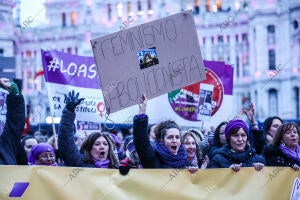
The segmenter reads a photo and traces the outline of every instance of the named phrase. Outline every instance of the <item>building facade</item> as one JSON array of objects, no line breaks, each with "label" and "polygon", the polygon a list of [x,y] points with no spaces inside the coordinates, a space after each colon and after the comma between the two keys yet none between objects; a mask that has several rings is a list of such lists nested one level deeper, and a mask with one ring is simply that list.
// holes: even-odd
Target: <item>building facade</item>
[{"label": "building facade", "polygon": [[[234,113],[238,112],[244,100],[249,98],[255,105],[255,112],[257,119],[263,120],[269,116],[277,115],[286,119],[300,119],[299,97],[300,87],[300,0],[233,0],[227,1],[213,0],[70,0],[45,0],[46,23],[33,28],[24,28],[24,23],[19,26],[14,26],[12,33],[5,42],[0,41],[0,49],[10,45],[15,49],[4,54],[14,55],[17,62],[16,77],[23,79],[24,93],[30,106],[31,122],[44,122],[46,116],[50,115],[45,83],[42,77],[35,78],[35,74],[42,69],[40,49],[53,49],[74,54],[92,56],[92,50],[90,44],[90,39],[98,37],[133,26],[137,25],[189,9],[193,9],[202,55],[205,60],[223,61],[230,64],[234,67]],[[5,7],[7,1],[0,1],[0,6]],[[14,2],[16,10],[18,2]]]}]

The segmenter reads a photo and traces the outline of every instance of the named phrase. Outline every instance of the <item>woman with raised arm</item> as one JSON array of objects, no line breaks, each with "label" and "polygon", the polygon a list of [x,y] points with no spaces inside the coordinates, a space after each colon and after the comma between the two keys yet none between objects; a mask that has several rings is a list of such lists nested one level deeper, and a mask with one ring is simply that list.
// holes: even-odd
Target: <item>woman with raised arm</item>
[{"label": "woman with raised arm", "polygon": [[227,145],[223,146],[211,160],[209,163],[209,168],[230,168],[234,171],[239,171],[241,167],[254,167],[258,171],[263,168],[265,163],[265,159],[261,156],[256,154],[254,149],[249,145],[248,136],[248,127],[244,121],[240,120],[230,120],[225,129],[225,134],[227,142]]},{"label": "woman with raised arm", "polygon": [[300,134],[299,129],[295,123],[285,123],[287,124],[280,125],[274,137],[272,144],[268,146],[264,149],[264,155],[268,166],[288,166],[298,171],[300,168],[300,155],[299,136]]},{"label": "woman with raised arm", "polygon": [[155,129],[156,140],[153,146],[150,144],[150,140],[147,132],[148,120],[148,116],[144,113],[146,113],[147,100],[144,94],[142,97],[142,101],[139,105],[139,115],[134,116],[133,131],[133,138],[134,144],[138,153],[141,163],[144,168],[186,168],[192,173],[196,171],[199,167],[193,167],[190,162],[187,161],[187,154],[180,140],[180,129],[178,125],[173,121],[169,120],[165,121],[159,123]]},{"label": "woman with raised arm", "polygon": [[21,138],[22,132],[24,128],[25,122],[25,105],[23,95],[21,95],[17,85],[6,78],[0,78],[0,87],[3,88],[9,92],[6,99],[7,111],[6,116],[6,120],[3,131],[0,137],[0,165],[15,165],[19,164],[23,165],[27,165],[27,156],[25,151],[21,144]]},{"label": "woman with raised arm", "polygon": [[243,109],[243,112],[251,123],[251,131],[250,133],[253,138],[252,144],[255,149],[257,154],[262,154],[263,150],[267,145],[271,144],[274,137],[279,126],[283,124],[283,120],[280,118],[276,116],[272,117],[269,117],[264,121],[263,130],[259,130],[258,124],[255,120],[254,115],[255,112],[253,103],[250,103],[249,108],[247,109]]},{"label": "woman with raised arm", "polygon": [[74,90],[67,95],[65,95],[66,102],[66,106],[63,110],[61,119],[60,123],[58,139],[58,149],[62,159],[63,159],[66,166],[86,167],[97,168],[118,168],[119,162],[114,152],[115,148],[115,144],[113,139],[109,133],[95,132],[86,137],[79,151],[75,143],[74,136],[75,129],[74,122],[76,113],[75,112],[76,107],[85,99],[79,98],[79,93],[75,94]]}]

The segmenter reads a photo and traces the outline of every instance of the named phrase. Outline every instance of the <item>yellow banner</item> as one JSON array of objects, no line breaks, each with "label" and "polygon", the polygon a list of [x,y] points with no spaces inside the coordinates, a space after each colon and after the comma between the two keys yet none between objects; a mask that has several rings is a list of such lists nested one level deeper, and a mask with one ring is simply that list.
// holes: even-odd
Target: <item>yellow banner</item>
[{"label": "yellow banner", "polygon": [[214,199],[218,200],[223,199],[237,200],[244,199],[258,200],[275,199],[291,199],[295,200],[300,198],[300,188],[299,173],[290,168],[277,167],[271,168],[266,167],[260,172],[255,171],[254,168],[242,168],[237,174],[230,169],[209,169],[201,170],[194,174],[190,174],[187,170],[169,169],[131,169],[128,175],[124,176],[120,174],[118,170],[106,169],[62,167],[26,166],[0,166],[0,199],[45,200],[78,200],[123,199],[166,199],[170,200],[177,199]]}]

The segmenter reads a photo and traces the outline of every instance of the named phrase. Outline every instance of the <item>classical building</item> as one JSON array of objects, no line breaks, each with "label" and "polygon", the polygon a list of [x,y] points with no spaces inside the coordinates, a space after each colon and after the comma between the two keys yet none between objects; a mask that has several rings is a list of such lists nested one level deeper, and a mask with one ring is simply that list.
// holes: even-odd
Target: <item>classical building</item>
[{"label": "classical building", "polygon": [[[47,99],[47,92],[43,78],[35,78],[35,74],[42,69],[40,49],[54,49],[75,54],[93,56],[90,44],[90,39],[108,34],[125,28],[143,23],[188,9],[193,9],[202,55],[205,60],[216,60],[230,63],[234,68],[234,113],[238,111],[245,99],[249,99],[255,104],[256,117],[261,120],[273,115],[278,115],[286,119],[300,118],[299,96],[300,84],[300,0],[233,0],[227,1],[213,0],[103,0],[45,0],[46,23],[32,28],[26,28],[29,22],[21,23],[21,27],[8,24],[7,31],[0,33],[0,55],[9,56],[15,56],[16,62],[16,76],[23,79],[24,93],[31,108],[31,122],[44,122],[46,116],[50,114]],[[0,0],[1,12],[9,12],[3,15],[6,20],[11,20],[11,9],[13,2]],[[16,10],[19,2],[14,2]],[[14,47],[7,52],[6,49]],[[0,19],[3,23],[3,17]]]}]

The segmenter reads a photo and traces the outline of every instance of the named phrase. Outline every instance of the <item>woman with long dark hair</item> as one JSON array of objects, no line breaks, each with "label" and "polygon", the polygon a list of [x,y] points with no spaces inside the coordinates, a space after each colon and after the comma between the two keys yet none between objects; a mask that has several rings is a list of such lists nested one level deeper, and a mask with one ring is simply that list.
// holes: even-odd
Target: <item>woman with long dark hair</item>
[{"label": "woman with long dark hair", "polygon": [[219,149],[223,146],[227,144],[225,133],[225,129],[228,123],[229,122],[224,121],[219,124],[215,130],[213,141],[213,143],[211,147],[209,148],[208,157],[211,159],[217,153],[218,149]]},{"label": "woman with long dark hair", "polygon": [[118,158],[114,152],[115,148],[115,144],[113,139],[109,133],[95,132],[91,134],[86,138],[81,147],[80,152],[75,143],[74,136],[75,128],[74,124],[75,116],[76,115],[75,110],[76,106],[80,104],[83,98],[79,98],[79,92],[75,95],[74,91],[69,92],[68,96],[65,95],[66,102],[66,106],[63,111],[61,119],[58,138],[58,142],[59,152],[66,166],[86,167],[103,168],[118,168],[119,164]]},{"label": "woman with long dark hair", "polygon": [[287,124],[280,125],[275,135],[271,145],[270,145],[265,148],[264,155],[268,166],[288,166],[294,169],[295,170],[299,170],[300,164],[300,155],[299,136],[300,134],[298,126],[294,123],[285,123]]}]

